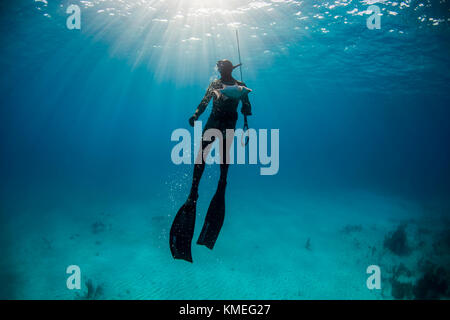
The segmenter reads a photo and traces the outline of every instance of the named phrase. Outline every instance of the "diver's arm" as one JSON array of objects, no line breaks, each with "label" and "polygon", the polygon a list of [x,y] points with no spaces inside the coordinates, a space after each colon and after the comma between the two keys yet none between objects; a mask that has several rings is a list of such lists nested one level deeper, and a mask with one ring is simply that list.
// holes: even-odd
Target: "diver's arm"
[{"label": "diver's arm", "polygon": [[212,84],[210,84],[203,98],[197,108],[193,116],[191,117],[190,121],[190,123],[192,118],[195,122],[199,117],[205,110],[206,108],[213,96],[213,91]]}]

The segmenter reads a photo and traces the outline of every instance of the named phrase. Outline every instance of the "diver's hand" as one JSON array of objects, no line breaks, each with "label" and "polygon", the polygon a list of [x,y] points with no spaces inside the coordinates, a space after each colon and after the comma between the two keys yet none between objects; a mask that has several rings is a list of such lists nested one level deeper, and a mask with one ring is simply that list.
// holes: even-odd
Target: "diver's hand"
[{"label": "diver's hand", "polygon": [[191,127],[194,127],[194,122],[198,119],[196,115],[194,115],[189,118],[189,123]]}]

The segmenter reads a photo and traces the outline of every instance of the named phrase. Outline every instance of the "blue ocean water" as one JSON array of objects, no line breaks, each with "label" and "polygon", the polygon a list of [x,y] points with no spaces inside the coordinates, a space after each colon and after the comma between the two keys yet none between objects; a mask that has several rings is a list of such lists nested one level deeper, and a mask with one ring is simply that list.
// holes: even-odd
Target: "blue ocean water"
[{"label": "blue ocean water", "polygon": [[[97,299],[359,299],[420,298],[424,291],[433,298],[448,298],[446,294],[418,285],[430,268],[446,267],[439,273],[448,286],[450,190],[450,14],[448,1],[401,1],[351,0],[321,1],[269,0],[255,1],[101,0],[83,1],[23,0],[1,3],[0,44],[0,172],[1,222],[0,297],[6,299],[66,299],[89,298],[85,284],[90,280],[102,289]],[[171,160],[171,133],[178,128],[190,129],[188,122],[211,80],[218,76],[214,63],[221,58],[238,63],[235,29],[239,30],[243,80],[253,91],[249,95],[253,110],[248,122],[253,129],[280,129],[279,173],[272,176],[260,176],[260,165],[235,165],[230,168],[227,191],[225,224],[213,251],[193,245],[194,264],[172,259],[167,238],[175,213],[188,196],[193,165],[175,165]],[[200,188],[196,239],[218,179],[218,166],[207,166]],[[400,253],[386,245],[385,239],[405,225],[407,253]],[[66,267],[78,264],[82,272],[82,290],[68,290]],[[367,266],[379,265],[382,271],[382,289],[367,289]],[[73,3],[81,8],[81,29],[68,30],[66,9]],[[380,7],[380,29],[368,29],[369,5]],[[398,283],[410,285],[411,289],[399,294]],[[199,118],[205,123],[212,106]],[[409,271],[399,276],[401,264]],[[242,115],[237,127],[243,127]]]}]

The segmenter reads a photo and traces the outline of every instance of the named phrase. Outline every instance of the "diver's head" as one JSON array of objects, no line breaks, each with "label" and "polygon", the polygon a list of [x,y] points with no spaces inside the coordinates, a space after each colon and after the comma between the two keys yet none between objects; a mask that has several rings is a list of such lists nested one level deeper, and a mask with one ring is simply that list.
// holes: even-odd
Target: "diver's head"
[{"label": "diver's head", "polygon": [[225,76],[231,76],[231,74],[234,68],[235,68],[241,65],[239,65],[233,66],[232,62],[226,59],[222,59],[224,60],[219,60],[217,63],[217,68],[220,73],[222,77]]},{"label": "diver's head", "polygon": [[231,74],[233,70],[233,65],[230,60],[224,59],[223,60],[219,60],[217,63],[217,68],[221,75],[231,75]]}]

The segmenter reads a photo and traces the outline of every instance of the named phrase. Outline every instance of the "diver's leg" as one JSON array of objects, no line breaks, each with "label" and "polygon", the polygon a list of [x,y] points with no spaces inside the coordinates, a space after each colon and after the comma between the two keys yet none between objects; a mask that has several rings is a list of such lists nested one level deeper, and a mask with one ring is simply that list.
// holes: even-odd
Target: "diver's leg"
[{"label": "diver's leg", "polygon": [[[181,259],[192,262],[191,247],[191,243],[195,227],[196,207],[196,203],[198,196],[198,186],[206,164],[202,161],[194,166],[194,173],[192,187],[188,199],[178,211],[172,224],[170,231],[170,239],[169,241],[172,254],[175,259]],[[203,149],[207,150],[204,152],[209,152],[209,142],[204,141],[202,144]]]},{"label": "diver's leg", "polygon": [[227,136],[226,131],[223,135],[223,143],[221,153],[221,161],[222,159],[220,166],[220,175],[218,187],[222,187],[221,186],[225,187],[226,185],[229,166],[230,160],[230,149],[233,142],[234,134],[229,136]]},{"label": "diver's leg", "polygon": [[223,140],[221,154],[220,177],[217,189],[208,209],[204,224],[200,235],[196,244],[204,245],[210,249],[213,249],[223,224],[225,212],[225,194],[226,182],[229,164],[226,160],[228,157],[226,156],[228,150],[225,135],[223,135]]},{"label": "diver's leg", "polygon": [[199,150],[199,155],[198,153],[197,159],[194,165],[193,177],[190,194],[189,193],[188,201],[196,201],[198,197],[198,190],[199,184],[205,168],[205,163],[203,159],[208,155],[210,150],[212,146],[211,141],[202,141],[202,150]]},{"label": "diver's leg", "polygon": [[219,185],[224,183],[226,184],[228,172],[229,166],[229,164],[225,162],[220,164],[220,172]]},{"label": "diver's leg", "polygon": [[187,201],[191,200],[195,201],[197,199],[198,195],[198,189],[201,178],[204,171],[205,166],[204,162],[203,162],[199,164],[195,164],[194,167],[193,178],[190,193]]}]

